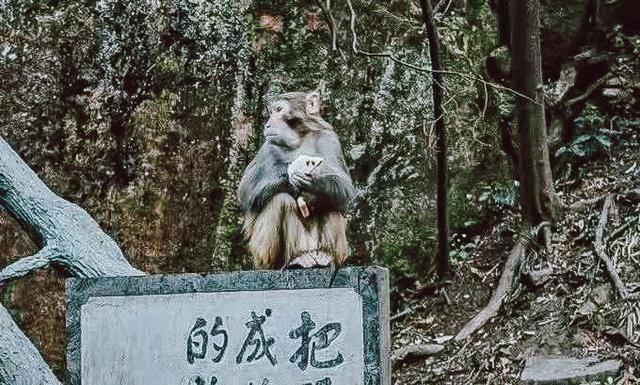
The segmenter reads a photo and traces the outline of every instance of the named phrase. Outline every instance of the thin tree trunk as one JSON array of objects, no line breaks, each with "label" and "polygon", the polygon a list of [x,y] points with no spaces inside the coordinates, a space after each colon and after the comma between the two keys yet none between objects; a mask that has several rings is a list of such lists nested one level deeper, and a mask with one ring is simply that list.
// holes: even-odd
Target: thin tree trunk
[{"label": "thin tree trunk", "polygon": [[429,44],[431,64],[433,71],[433,82],[432,86],[435,123],[435,131],[437,140],[436,169],[437,191],[436,195],[437,217],[437,246],[436,269],[439,277],[443,278],[447,276],[450,270],[449,260],[448,217],[447,197],[448,193],[448,182],[447,149],[443,104],[444,87],[438,31],[434,21],[433,8],[430,0],[421,0],[423,21],[426,27]]},{"label": "thin tree trunk", "polygon": [[557,204],[550,166],[548,144],[544,111],[543,82],[541,64],[539,6],[539,0],[512,0],[511,31],[512,83],[515,90],[536,101],[536,103],[521,97],[517,98],[517,127],[519,135],[520,153],[520,173],[521,199],[523,216],[534,226],[544,221],[554,221]]}]

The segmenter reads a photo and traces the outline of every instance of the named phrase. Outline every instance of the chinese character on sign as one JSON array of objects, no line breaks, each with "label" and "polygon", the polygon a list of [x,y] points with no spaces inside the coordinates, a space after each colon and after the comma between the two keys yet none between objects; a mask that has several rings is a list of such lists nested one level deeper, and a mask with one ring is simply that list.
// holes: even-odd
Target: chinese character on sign
[{"label": "chinese character on sign", "polygon": [[187,361],[191,364],[193,364],[195,359],[204,359],[206,355],[207,351],[208,341],[208,336],[207,332],[201,329],[205,327],[207,323],[205,319],[201,318],[197,318],[196,322],[189,335],[187,343]]},{"label": "chinese character on sign", "polygon": [[245,324],[250,330],[236,359],[236,363],[240,364],[243,360],[246,349],[251,346],[255,346],[253,352],[246,358],[246,362],[256,361],[265,356],[269,359],[270,363],[275,366],[277,362],[276,358],[270,351],[271,346],[275,343],[274,338],[266,338],[262,326],[265,322],[267,317],[272,315],[272,309],[265,309],[265,316],[257,316],[255,312],[251,312],[252,319]]},{"label": "chinese character on sign", "polygon": [[191,378],[189,382],[189,385],[217,385],[218,381],[216,377],[212,377],[209,383],[207,383],[205,379],[203,377],[199,376],[194,376],[196,377]]},{"label": "chinese character on sign", "polygon": [[[187,343],[187,360],[190,364],[194,363],[195,359],[205,359],[208,349],[209,335],[204,329],[207,325],[207,321],[203,318],[197,318],[196,322],[189,335]],[[220,362],[224,355],[228,342],[228,334],[222,327],[222,317],[216,316],[215,321],[210,333],[213,339],[218,337],[222,338],[222,343],[218,344],[214,341],[213,345],[214,351],[218,353],[212,360],[216,363]]]},{"label": "chinese character on sign", "polygon": [[[316,356],[316,352],[327,348],[339,335],[341,331],[341,325],[338,323],[330,323],[324,326],[313,334],[309,334],[317,326],[312,320],[310,315],[307,311],[301,313],[302,325],[294,330],[290,331],[289,336],[292,339],[301,339],[301,346],[289,360],[293,364],[299,359],[298,367],[302,370],[306,370],[309,363],[315,368],[331,368],[340,365],[345,361],[339,351],[337,355],[334,359],[323,361],[319,361]],[[327,378],[328,382],[326,384],[330,384],[330,380]],[[319,385],[324,385],[324,382]]]},{"label": "chinese character on sign", "polygon": [[[315,385],[328,385],[332,385],[331,379],[327,377],[323,379],[316,382]],[[314,385],[313,383],[307,383],[303,385]]]},{"label": "chinese character on sign", "polygon": [[217,356],[213,358],[213,362],[217,363],[221,361],[224,355],[228,342],[228,335],[226,331],[222,329],[222,319],[218,315],[215,319],[214,325],[210,333],[214,340],[217,336],[221,336],[223,342],[219,345],[214,342],[213,347],[216,352],[218,352]]},{"label": "chinese character on sign", "polygon": [[[258,384],[261,385],[269,385],[272,383],[266,378],[264,378],[262,382],[262,383]],[[250,382],[249,385],[254,385],[254,383],[252,382]],[[256,385],[258,385],[257,382]]]}]

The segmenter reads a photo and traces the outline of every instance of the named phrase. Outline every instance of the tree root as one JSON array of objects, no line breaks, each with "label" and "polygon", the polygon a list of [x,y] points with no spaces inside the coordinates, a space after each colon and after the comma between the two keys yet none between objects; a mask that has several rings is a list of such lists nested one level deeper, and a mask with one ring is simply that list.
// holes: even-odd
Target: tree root
[{"label": "tree root", "polygon": [[472,334],[483,326],[492,318],[497,314],[503,303],[504,299],[510,292],[515,279],[517,279],[519,267],[523,261],[529,241],[525,236],[521,236],[518,240],[508,256],[503,272],[500,278],[498,286],[492,297],[486,307],[484,308],[462,328],[454,338],[457,341],[465,340]]},{"label": "tree root", "polygon": [[630,295],[627,290],[626,286],[620,277],[618,273],[615,265],[609,256],[605,252],[605,245],[603,241],[603,234],[607,223],[609,212],[614,204],[613,197],[610,195],[606,197],[595,233],[594,248],[596,254],[604,264],[607,273],[615,288],[621,301],[630,301],[639,299],[640,295]]}]

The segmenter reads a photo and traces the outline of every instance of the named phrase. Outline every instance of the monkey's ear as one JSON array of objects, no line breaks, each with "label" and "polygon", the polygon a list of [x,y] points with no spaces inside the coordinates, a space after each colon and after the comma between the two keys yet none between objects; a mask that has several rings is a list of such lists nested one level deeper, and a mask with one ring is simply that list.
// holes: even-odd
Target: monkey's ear
[{"label": "monkey's ear", "polygon": [[317,91],[313,91],[306,94],[306,110],[307,114],[312,115],[320,115],[321,103],[320,93]]}]

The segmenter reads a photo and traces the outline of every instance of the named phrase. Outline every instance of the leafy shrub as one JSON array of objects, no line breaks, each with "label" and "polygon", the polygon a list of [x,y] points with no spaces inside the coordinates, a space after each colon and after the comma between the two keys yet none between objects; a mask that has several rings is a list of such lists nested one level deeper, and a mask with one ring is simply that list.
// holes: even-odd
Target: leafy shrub
[{"label": "leafy shrub", "polygon": [[556,158],[565,163],[569,163],[575,161],[586,161],[608,153],[612,143],[610,137],[605,134],[605,119],[601,112],[594,105],[587,105],[579,117],[574,120],[574,130],[577,136],[572,139],[571,142],[559,148],[555,154]]},{"label": "leafy shrub", "polygon": [[572,142],[565,146],[560,147],[554,155],[558,158],[581,159],[589,159],[607,152],[610,148],[612,143],[609,137],[603,134],[584,134],[575,138]]},{"label": "leafy shrub", "polygon": [[513,210],[517,209],[520,201],[520,193],[517,183],[509,182],[506,182],[483,187],[483,190],[478,199],[484,209],[495,212],[502,212],[506,210]]}]

